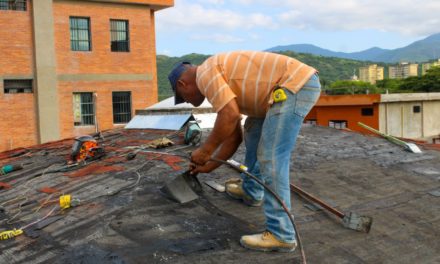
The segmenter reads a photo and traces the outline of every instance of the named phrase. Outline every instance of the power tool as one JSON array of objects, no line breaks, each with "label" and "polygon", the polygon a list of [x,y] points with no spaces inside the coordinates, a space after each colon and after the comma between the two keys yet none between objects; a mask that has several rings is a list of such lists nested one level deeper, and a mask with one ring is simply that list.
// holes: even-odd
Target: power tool
[{"label": "power tool", "polygon": [[72,151],[70,157],[70,163],[78,163],[97,159],[105,155],[104,148],[100,147],[96,139],[89,135],[85,135],[87,136],[82,136],[75,138],[75,141],[72,147]]}]

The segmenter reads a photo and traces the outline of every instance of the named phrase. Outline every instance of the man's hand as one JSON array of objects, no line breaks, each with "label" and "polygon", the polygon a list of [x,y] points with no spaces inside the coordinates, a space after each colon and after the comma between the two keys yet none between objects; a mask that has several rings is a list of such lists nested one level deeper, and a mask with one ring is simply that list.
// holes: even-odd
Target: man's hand
[{"label": "man's hand", "polygon": [[215,153],[215,157],[219,159],[225,160],[231,157],[242,141],[241,118],[236,100],[237,99],[233,99],[220,110],[217,116],[213,130],[204,144],[196,150],[192,152],[190,169],[192,174],[199,173],[209,173],[221,165],[220,163],[210,161],[212,155]]},{"label": "man's hand", "polygon": [[192,152],[191,157],[191,162],[195,164],[195,165],[202,166],[206,164],[210,159],[211,157],[211,153],[209,153],[201,147]]},{"label": "man's hand", "polygon": [[199,173],[208,173],[212,171],[218,167],[214,162],[208,162],[204,165],[197,165],[193,163],[190,164],[190,174],[195,175]]}]

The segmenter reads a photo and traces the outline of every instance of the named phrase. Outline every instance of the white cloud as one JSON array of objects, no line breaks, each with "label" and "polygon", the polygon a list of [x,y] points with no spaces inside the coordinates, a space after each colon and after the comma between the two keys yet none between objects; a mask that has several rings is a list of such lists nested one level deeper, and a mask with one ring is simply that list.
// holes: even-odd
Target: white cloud
[{"label": "white cloud", "polygon": [[336,0],[310,0],[306,1],[294,0],[285,0],[278,3],[289,9],[281,13],[278,22],[299,29],[329,30],[327,31],[338,30],[344,31],[349,30],[370,29],[388,32],[396,32],[405,35],[419,36],[437,33],[440,21],[439,15],[440,11],[440,1],[434,0],[417,1],[413,0],[386,1],[380,0],[346,0],[342,1]]},{"label": "white cloud", "polygon": [[220,5],[224,4],[225,1],[223,0],[198,0],[198,2],[203,4],[204,3],[212,4],[216,5]]},{"label": "white cloud", "polygon": [[230,43],[236,43],[243,42],[246,40],[245,39],[226,34],[212,34],[208,35],[204,34],[195,34],[191,36],[191,39],[195,40],[212,41],[217,43],[221,43],[225,44]]},{"label": "white cloud", "polygon": [[174,53],[170,50],[168,49],[163,49],[159,51],[158,50],[158,54],[166,55],[170,56]]},{"label": "white cloud", "polygon": [[[231,11],[232,10],[221,8],[207,8],[200,4],[195,4],[185,0],[176,0],[175,7],[164,10],[157,13],[157,26],[162,30],[177,30],[181,31],[204,30],[230,30],[260,28],[276,28],[276,25],[271,17],[262,13],[254,13],[248,14]],[[222,2],[218,0],[206,0],[210,2]]]},{"label": "white cloud", "polygon": [[[440,0],[426,0],[422,1],[410,0],[389,1],[375,0],[269,0],[175,0],[175,7],[163,10],[157,13],[157,25],[163,30],[228,30],[271,29],[291,27],[302,30],[311,29],[319,31],[341,31],[364,30],[374,30],[397,33],[410,36],[424,36],[438,32],[440,21]],[[249,9],[254,10],[249,13]]]}]

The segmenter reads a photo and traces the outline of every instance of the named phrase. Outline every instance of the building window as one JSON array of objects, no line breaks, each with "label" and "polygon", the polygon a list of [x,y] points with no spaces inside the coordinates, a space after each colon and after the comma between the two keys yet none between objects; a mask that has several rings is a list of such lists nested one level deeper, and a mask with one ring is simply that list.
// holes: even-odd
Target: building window
[{"label": "building window", "polygon": [[95,125],[95,108],[93,96],[93,93],[73,93],[73,105],[74,121],[74,125],[76,126]]},{"label": "building window", "polygon": [[33,91],[33,82],[30,78],[29,80],[4,80],[4,93],[14,94],[17,93],[32,93]]},{"label": "building window", "polygon": [[413,106],[413,113],[420,113],[421,111],[421,106]]},{"label": "building window", "polygon": [[331,127],[338,129],[343,129],[347,128],[348,124],[347,126],[347,121],[345,120],[330,120],[328,126]]},{"label": "building window", "polygon": [[91,49],[91,41],[90,24],[90,20],[89,18],[79,17],[70,17],[70,24],[71,46],[71,50],[74,51],[90,51]]},{"label": "building window", "polygon": [[113,123],[116,124],[123,124],[128,123],[131,119],[131,92],[113,92],[112,94],[113,110]]},{"label": "building window", "polygon": [[372,108],[362,108],[361,111],[361,115],[364,116],[373,116],[374,114],[374,109]]},{"label": "building window", "polygon": [[127,20],[115,20],[111,19],[110,21],[111,43],[111,51],[114,52],[129,52],[129,24]]},{"label": "building window", "polygon": [[26,11],[26,1],[28,0],[0,0],[0,10],[11,10],[22,11]]},{"label": "building window", "polygon": [[303,122],[306,124],[317,125],[317,120],[315,119],[308,119]]}]

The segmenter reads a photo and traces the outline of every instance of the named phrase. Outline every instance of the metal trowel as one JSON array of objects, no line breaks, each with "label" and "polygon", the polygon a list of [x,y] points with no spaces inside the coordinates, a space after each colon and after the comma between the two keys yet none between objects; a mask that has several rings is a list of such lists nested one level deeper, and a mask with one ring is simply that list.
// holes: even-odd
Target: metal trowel
[{"label": "metal trowel", "polygon": [[175,178],[171,180],[166,182],[164,186],[160,189],[163,193],[171,199],[181,204],[189,202],[198,199],[199,195],[202,191],[202,187],[196,175],[191,175],[189,170],[183,173],[179,173]]}]

